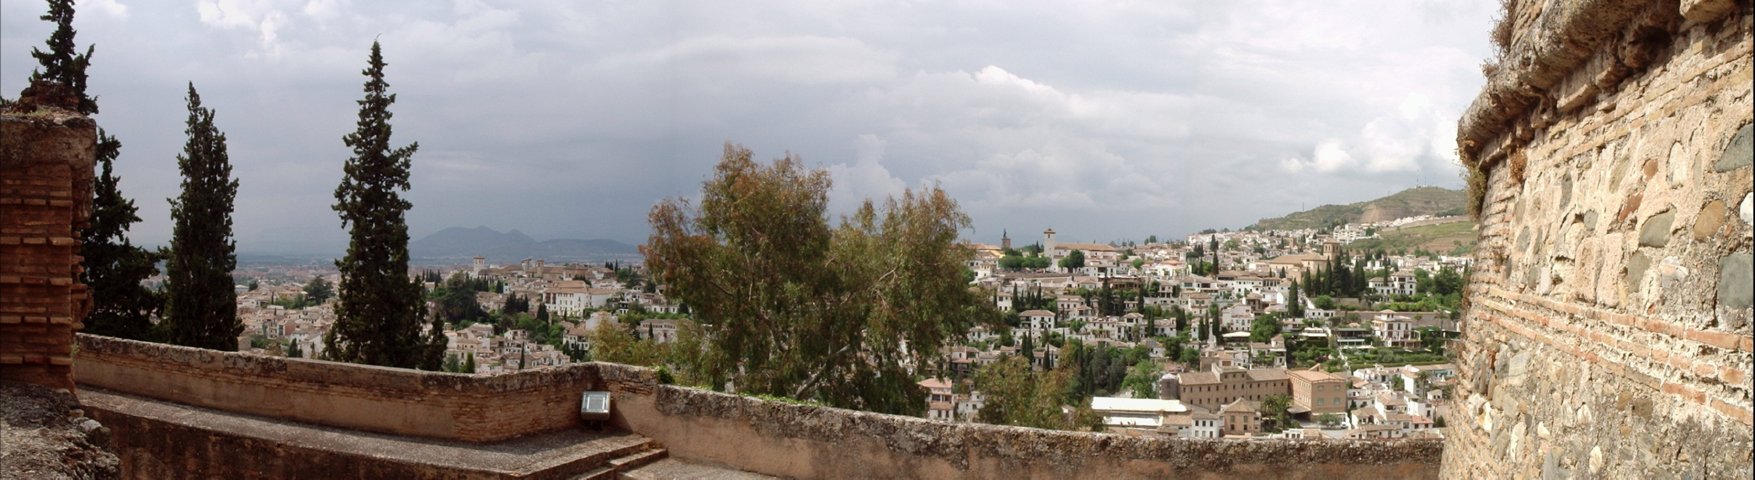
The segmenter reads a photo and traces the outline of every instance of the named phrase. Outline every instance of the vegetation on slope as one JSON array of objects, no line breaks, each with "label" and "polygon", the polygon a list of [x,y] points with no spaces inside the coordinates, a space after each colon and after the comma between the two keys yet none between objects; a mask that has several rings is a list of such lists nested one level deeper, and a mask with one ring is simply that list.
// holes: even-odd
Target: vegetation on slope
[{"label": "vegetation on slope", "polygon": [[1325,205],[1309,210],[1294,213],[1281,217],[1261,219],[1249,229],[1278,229],[1323,228],[1347,223],[1384,221],[1398,218],[1421,215],[1445,216],[1465,214],[1467,210],[1465,192],[1437,187],[1415,187],[1383,198],[1344,205]]},{"label": "vegetation on slope", "polygon": [[1349,249],[1360,251],[1369,251],[1380,250],[1391,253],[1402,253],[1406,254],[1425,253],[1453,255],[1472,254],[1477,241],[1476,222],[1469,220],[1459,219],[1451,222],[1410,227],[1380,229],[1376,231],[1378,237],[1360,240],[1349,245]]}]

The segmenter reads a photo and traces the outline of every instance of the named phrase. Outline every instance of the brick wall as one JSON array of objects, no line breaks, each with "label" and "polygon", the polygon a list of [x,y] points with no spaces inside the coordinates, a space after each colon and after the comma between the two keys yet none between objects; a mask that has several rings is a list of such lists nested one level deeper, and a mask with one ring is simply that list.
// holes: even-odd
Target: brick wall
[{"label": "brick wall", "polygon": [[1752,472],[1751,367],[1751,171],[1752,15],[1749,1],[1522,0],[1515,3],[1512,48],[1459,126],[1459,152],[1484,182],[1479,250],[1468,290],[1458,358],[1458,412],[1453,414],[1442,473],[1457,478],[1561,476],[1643,478],[1749,478]]},{"label": "brick wall", "polygon": [[220,410],[374,432],[474,442],[489,442],[579,426],[580,393],[597,385],[596,370],[588,364],[494,375],[471,375],[430,372],[199,349],[80,334],[74,375],[80,385]]},{"label": "brick wall", "polygon": [[28,382],[58,388],[71,388],[72,339],[89,307],[87,288],[76,281],[81,263],[77,229],[84,226],[89,215],[94,162],[95,124],[87,117],[59,109],[48,108],[28,113],[9,112],[0,116],[0,340],[0,379]]}]

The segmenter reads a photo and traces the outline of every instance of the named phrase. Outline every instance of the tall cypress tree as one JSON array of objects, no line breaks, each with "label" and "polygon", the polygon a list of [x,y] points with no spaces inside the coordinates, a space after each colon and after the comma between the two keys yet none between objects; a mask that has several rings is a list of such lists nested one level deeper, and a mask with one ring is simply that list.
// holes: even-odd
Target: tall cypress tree
[{"label": "tall cypress tree", "polygon": [[60,84],[56,92],[40,92],[55,97],[66,95],[76,95],[76,110],[85,115],[90,115],[98,112],[95,101],[85,94],[86,80],[86,70],[94,48],[89,46],[85,54],[76,54],[75,39],[76,32],[72,25],[75,14],[73,0],[48,0],[49,11],[39,19],[55,23],[56,27],[47,41],[48,51],[33,49],[32,55],[43,69],[32,72],[30,89],[46,87],[45,82]]},{"label": "tall cypress tree", "polygon": [[[85,262],[79,281],[91,288],[93,307],[86,319],[85,332],[126,338],[146,339],[151,328],[150,316],[159,308],[160,300],[156,293],[141,285],[141,281],[157,273],[155,253],[131,244],[125,236],[131,225],[139,221],[135,204],[120,193],[119,180],[113,173],[113,162],[119,155],[122,143],[100,128],[94,149],[101,171],[94,183],[92,209],[88,226],[81,231],[81,255]],[[33,50],[32,54],[41,67],[33,73],[32,84],[55,83],[67,100],[77,100],[76,109],[87,116],[97,113],[96,103],[85,93],[91,48],[84,54],[75,54],[74,8],[70,0],[50,0],[48,13],[40,18],[55,23],[56,27],[46,43],[50,51]]]},{"label": "tall cypress tree", "polygon": [[154,252],[131,244],[126,234],[132,224],[140,221],[133,201],[123,196],[119,189],[119,179],[113,174],[113,161],[119,154],[121,143],[100,129],[96,147],[96,156],[102,171],[94,183],[94,197],[89,226],[82,231],[81,255],[85,259],[80,281],[90,287],[93,303],[92,311],[85,320],[87,333],[134,339],[149,339],[151,329],[151,315],[162,305],[159,296],[140,282],[157,273],[156,263],[160,257]]},{"label": "tall cypress tree", "polygon": [[419,147],[417,142],[398,148],[391,148],[390,108],[397,95],[388,93],[383,74],[385,65],[378,42],[372,44],[368,68],[363,71],[365,98],[357,102],[360,107],[356,130],[342,139],[354,152],[344,165],[345,176],[335,192],[337,211],[344,227],[351,226],[349,247],[345,257],[335,263],[342,274],[336,324],[325,336],[326,350],[331,359],[356,363],[433,370],[440,369],[446,344],[440,320],[435,317],[424,336],[421,330],[426,311],[422,298],[422,285],[409,275],[408,233],[404,214],[412,205],[399,194],[411,187],[409,180],[411,157]]},{"label": "tall cypress tree", "polygon": [[214,126],[214,110],[203,108],[197,92],[191,82],[187,96],[189,114],[186,130],[188,137],[183,153],[178,156],[178,166],[183,176],[181,197],[170,200],[174,227],[167,267],[165,329],[168,341],[175,344],[219,350],[233,351],[237,349],[237,338],[243,327],[237,316],[236,295],[231,273],[236,267],[235,244],[232,238],[232,213],[238,182],[232,178],[225,135]]}]

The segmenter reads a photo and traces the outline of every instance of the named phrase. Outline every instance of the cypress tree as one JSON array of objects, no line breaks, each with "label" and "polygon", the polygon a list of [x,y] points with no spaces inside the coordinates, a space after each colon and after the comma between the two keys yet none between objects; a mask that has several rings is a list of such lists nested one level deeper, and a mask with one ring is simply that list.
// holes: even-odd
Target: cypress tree
[{"label": "cypress tree", "polygon": [[421,326],[426,316],[421,284],[409,275],[408,233],[404,214],[413,206],[399,193],[410,188],[409,176],[411,158],[418,148],[418,142],[392,149],[391,107],[397,96],[388,92],[380,46],[374,41],[370,53],[363,98],[357,102],[360,107],[356,131],[342,138],[353,153],[344,166],[344,177],[336,190],[334,210],[340,215],[343,227],[350,227],[350,244],[344,258],[336,262],[341,274],[335,325],[325,336],[326,350],[333,360],[375,365],[434,370],[441,368],[446,341],[440,319],[434,318],[424,335]]},{"label": "cypress tree", "polygon": [[124,197],[119,190],[119,179],[113,174],[113,161],[118,156],[121,143],[100,129],[96,147],[96,155],[101,172],[94,182],[94,197],[89,225],[82,232],[81,254],[85,261],[80,281],[90,287],[93,302],[92,309],[85,321],[87,333],[142,340],[148,339],[152,327],[151,315],[158,310],[162,301],[156,293],[142,285],[142,280],[156,274],[159,255],[144,248],[132,245],[126,234],[132,224],[140,221],[133,201]]},{"label": "cypress tree", "polygon": [[[155,292],[141,285],[141,281],[157,273],[155,253],[131,244],[125,235],[132,224],[140,221],[135,204],[120,193],[118,180],[113,171],[113,162],[119,155],[121,142],[100,129],[94,150],[101,171],[93,184],[93,201],[89,224],[81,232],[81,254],[85,264],[78,280],[91,288],[92,310],[85,320],[87,333],[146,340],[152,326],[150,317],[159,308],[161,300]],[[96,104],[85,92],[91,48],[83,55],[74,54],[73,4],[67,0],[49,1],[49,13],[40,18],[57,24],[47,43],[49,52],[32,49],[41,69],[33,72],[32,83],[51,82],[61,85],[63,94],[77,99],[77,110],[88,116],[97,112]]]},{"label": "cypress tree", "polygon": [[236,297],[231,273],[236,264],[231,215],[238,183],[231,175],[225,135],[214,126],[214,111],[202,107],[199,95],[190,83],[187,99],[189,114],[186,131],[188,139],[183,153],[178,156],[178,165],[183,176],[181,197],[170,201],[174,226],[167,266],[165,330],[171,343],[209,349],[232,351],[237,350],[237,338],[243,327],[237,316]]},{"label": "cypress tree", "polygon": [[[27,91],[38,88],[57,88],[50,92],[36,92],[56,98],[51,102],[59,104],[66,95],[74,95],[75,99],[67,99],[81,114],[90,115],[99,112],[95,100],[85,94],[87,77],[85,72],[94,49],[90,46],[85,54],[76,54],[75,40],[76,30],[71,26],[76,12],[72,0],[48,0],[49,11],[39,19],[55,23],[56,28],[46,42],[48,52],[33,48],[32,57],[37,60],[42,69],[33,71]],[[45,84],[58,84],[59,88]]]}]

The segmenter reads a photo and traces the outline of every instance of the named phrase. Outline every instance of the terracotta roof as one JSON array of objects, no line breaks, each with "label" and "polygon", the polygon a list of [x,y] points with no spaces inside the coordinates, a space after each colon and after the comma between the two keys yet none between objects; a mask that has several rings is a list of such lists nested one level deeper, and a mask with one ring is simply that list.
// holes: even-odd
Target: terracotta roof
[{"label": "terracotta roof", "polygon": [[1297,377],[1303,380],[1311,382],[1332,381],[1344,381],[1341,377],[1322,371],[1302,370],[1288,372],[1288,376]]},{"label": "terracotta roof", "polygon": [[1240,398],[1224,406],[1219,410],[1223,413],[1247,413],[1259,411],[1259,402]]},{"label": "terracotta roof", "polygon": [[1208,372],[1189,372],[1180,375],[1182,385],[1207,385],[1220,383],[1218,377],[1214,373]]},{"label": "terracotta roof", "polygon": [[1287,372],[1283,369],[1260,368],[1250,369],[1248,373],[1252,380],[1260,381],[1287,380]]}]

